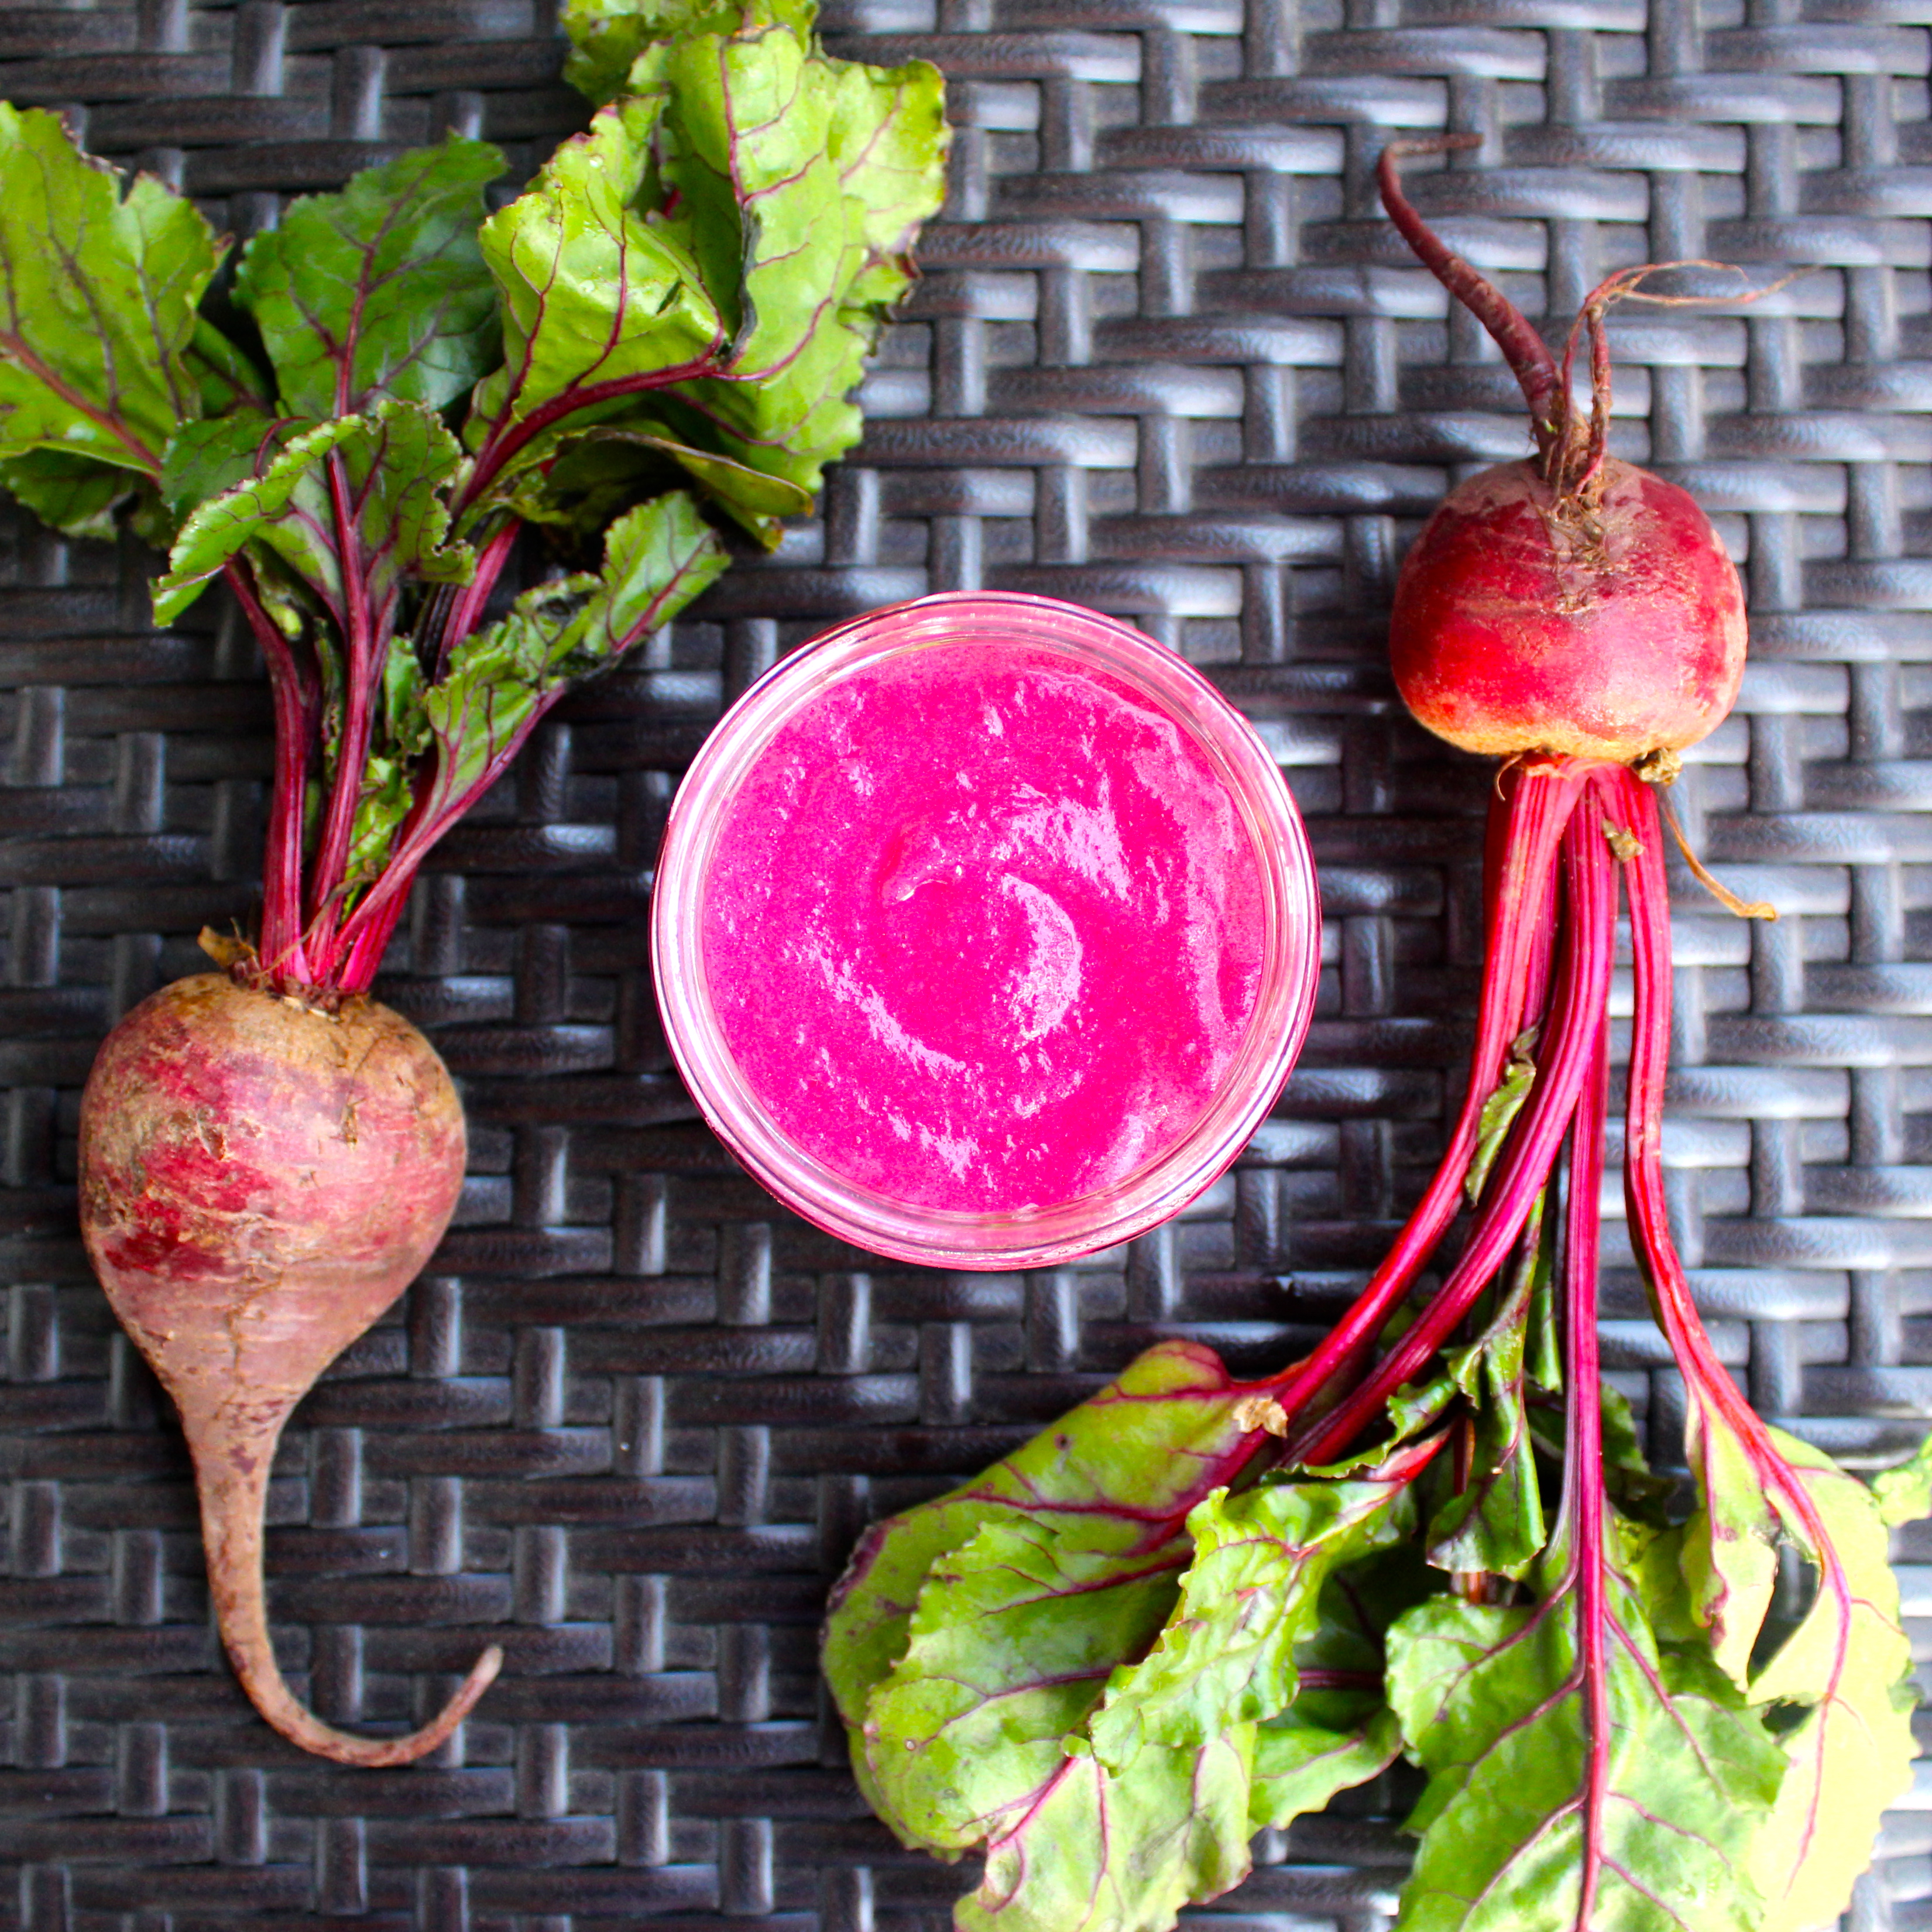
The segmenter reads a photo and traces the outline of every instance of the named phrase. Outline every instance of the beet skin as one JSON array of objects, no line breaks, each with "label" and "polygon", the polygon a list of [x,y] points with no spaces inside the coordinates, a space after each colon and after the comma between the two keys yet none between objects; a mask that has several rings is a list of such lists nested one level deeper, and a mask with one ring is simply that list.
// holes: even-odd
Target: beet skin
[{"label": "beet skin", "polygon": [[178,1405],[196,1468],[212,1588],[222,1635],[242,1685],[269,1723],[307,1750],[362,1766],[405,1763],[436,1746],[472,1706],[501,1661],[493,1649],[436,1722],[409,1737],[377,1742],[332,1730],[298,1704],[283,1683],[270,1649],[263,1600],[262,1522],[268,1470],[284,1423],[322,1371],[398,1298],[429,1257],[453,1213],[464,1173],[466,1144],[460,1103],[444,1065],[424,1037],[402,1017],[369,999],[350,998],[332,1013],[208,973],[168,986],[129,1013],[101,1047],[82,1100],[79,1186],[84,1240],[115,1310]]},{"label": "beet skin", "polygon": [[1747,643],[1744,603],[1737,573],[1702,509],[1676,485],[1612,457],[1602,460],[1599,497],[1588,508],[1560,501],[1532,461],[1486,470],[1456,489],[1436,511],[1408,553],[1398,578],[1390,629],[1391,664],[1404,702],[1430,730],[1468,751],[1498,756],[1538,752],[1630,764],[1653,752],[1678,750],[1706,736],[1729,713],[1741,682]]}]

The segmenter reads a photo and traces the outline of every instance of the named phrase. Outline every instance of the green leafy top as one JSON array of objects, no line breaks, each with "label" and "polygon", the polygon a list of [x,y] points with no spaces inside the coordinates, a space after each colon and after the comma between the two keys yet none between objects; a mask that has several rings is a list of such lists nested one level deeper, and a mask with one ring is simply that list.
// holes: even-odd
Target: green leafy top
[{"label": "green leafy top", "polygon": [[[110,167],[80,152],[55,115],[0,105],[0,475],[32,508],[50,510],[62,528],[91,527],[104,502],[158,476],[167,444],[178,428],[201,412],[197,362],[198,306],[226,249],[193,205],[146,175],[124,184]],[[62,498],[79,489],[87,508]]]},{"label": "green leafy top", "polygon": [[[848,392],[910,271],[906,251],[941,195],[946,136],[938,76],[922,64],[885,74],[824,56],[805,6],[575,3],[572,73],[592,74],[609,105],[494,214],[484,196],[505,166],[493,146],[455,138],[358,174],[339,193],[299,199],[244,250],[232,288],[268,364],[200,312],[224,247],[189,202],[146,176],[129,184],[76,149],[55,116],[0,106],[0,484],[69,533],[101,533],[123,510],[170,554],[154,596],[158,620],[173,621],[218,575],[232,586],[268,662],[279,742],[256,972],[326,999],[368,986],[417,866],[574,680],[607,667],[716,578],[728,555],[706,508],[772,544],[783,518],[809,508],[824,464],[859,434]],[[526,519],[602,561],[506,601],[494,596]]]},{"label": "green leafy top", "polygon": [[454,139],[358,175],[340,194],[310,196],[293,203],[279,226],[256,236],[244,250],[237,273],[236,297],[254,316],[269,346],[282,406],[292,413],[321,418],[358,412],[383,398],[440,408],[466,393],[500,358],[500,329],[494,288],[478,241],[484,189],[504,172],[502,154],[484,142]]},{"label": "green leafy top", "polygon": [[623,57],[623,90],[483,232],[483,248],[503,296],[506,365],[478,390],[466,436],[478,458],[470,503],[479,509],[511,489],[548,520],[568,520],[568,509],[521,480],[597,422],[645,436],[751,534],[775,542],[773,501],[804,502],[818,487],[824,463],[856,440],[859,417],[848,396],[887,313],[910,285],[912,239],[939,206],[946,135],[940,77],[926,62],[880,70],[825,56],[800,8],[749,0],[743,10],[593,7],[572,15],[602,72]]}]

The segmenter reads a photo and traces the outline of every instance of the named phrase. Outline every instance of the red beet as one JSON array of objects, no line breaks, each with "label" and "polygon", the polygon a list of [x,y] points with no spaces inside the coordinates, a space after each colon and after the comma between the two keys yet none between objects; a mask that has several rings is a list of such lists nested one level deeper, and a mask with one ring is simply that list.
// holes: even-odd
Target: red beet
[{"label": "red beet", "polygon": [[[1526,395],[1536,458],[1483,472],[1450,494],[1424,528],[1400,571],[1391,623],[1391,661],[1401,695],[1421,723],[1454,744],[1479,754],[1506,756],[1538,752],[1633,765],[1651,753],[1672,753],[1707,735],[1729,712],[1741,681],[1747,639],[1744,598],[1736,572],[1704,513],[1684,490],[1606,454],[1612,374],[1604,317],[1614,302],[1634,296],[1652,266],[1618,272],[1591,293],[1573,328],[1560,364],[1520,310],[1427,227],[1401,190],[1397,169],[1402,155],[1471,145],[1472,136],[1389,143],[1378,166],[1384,206],[1414,254],[1494,338]],[[1571,374],[1577,349],[1587,341],[1591,386],[1588,410],[1575,406]]]},{"label": "red beet", "polygon": [[83,1094],[79,1140],[82,1226],[88,1252],[116,1312],[178,1405],[196,1470],[212,1594],[224,1640],[244,1689],[270,1724],[303,1748],[348,1764],[379,1766],[411,1762],[443,1742],[498,1672],[502,1656],[493,1646],[437,1719],[412,1736],[382,1741],[358,1738],[325,1726],[294,1700],[272,1658],[264,1604],[262,1521],[270,1466],[284,1422],[322,1370],[396,1300],[428,1258],[453,1214],[464,1172],[466,1140],[460,1102],[444,1064],[416,1028],[376,1001],[352,998],[332,1012],[209,973],[171,984],[131,1012],[103,1044]]},{"label": "red beet", "polygon": [[1747,646],[1744,603],[1738,574],[1705,513],[1683,490],[1630,464],[1604,457],[1586,500],[1560,499],[1534,460],[1490,468],[1461,486],[1437,510],[1408,554],[1398,579],[1390,636],[1392,668],[1405,704],[1427,728],[1466,750],[1492,755],[1541,752],[1629,764],[1655,750],[1678,750],[1706,736],[1729,713],[1739,688]]}]

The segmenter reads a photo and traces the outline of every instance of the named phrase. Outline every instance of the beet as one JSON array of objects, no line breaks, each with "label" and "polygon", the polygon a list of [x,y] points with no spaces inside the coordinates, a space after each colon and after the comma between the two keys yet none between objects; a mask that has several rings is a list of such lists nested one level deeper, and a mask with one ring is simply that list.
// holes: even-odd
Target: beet
[{"label": "beet", "polygon": [[[1932,1442],[1870,1490],[1811,1444],[1757,1417],[1704,1326],[1669,1226],[1662,1151],[1672,975],[1664,793],[1738,689],[1744,628],[1738,578],[1702,512],[1676,487],[1610,456],[1607,311],[1655,270],[1623,269],[1593,291],[1559,360],[1522,313],[1430,231],[1401,191],[1399,159],[1473,142],[1454,136],[1386,146],[1378,167],[1384,206],[1417,256],[1497,340],[1528,403],[1536,456],[1465,482],[1418,538],[1397,589],[1394,657],[1402,694],[1430,730],[1490,756],[1482,980],[1469,1080],[1444,1158],[1365,1288],[1300,1358],[1258,1382],[1238,1382],[1202,1342],[1158,1344],[1099,1394],[982,1474],[870,1530],[831,1605],[824,1658],[862,1790],[902,1842],[952,1858],[984,1848],[984,1882],[956,1914],[965,1932],[1160,1932],[1245,1876],[1256,1828],[1276,1832],[1404,1756],[1428,1777],[1404,1825],[1420,1841],[1394,1918],[1399,1932],[1792,1932],[1838,1922],[1889,1803],[1912,1786],[1913,1667],[1886,1538],[1932,1497]],[[1670,1354],[1619,1333],[1623,1360],[1674,1362],[1673,1400],[1640,1421],[1600,1371],[1600,1268],[1619,902],[1629,909],[1628,1054],[1622,1156],[1629,1246]],[[1695,1498],[1647,1466],[1645,1429],[1673,1447],[1678,1422]],[[1588,394],[1570,378],[1587,341]]]},{"label": "beet", "polygon": [[1460,486],[1436,512],[1407,556],[1398,579],[1390,629],[1390,661],[1399,690],[1413,715],[1435,734],[1472,752],[1499,756],[1536,751],[1628,764],[1653,751],[1677,751],[1706,736],[1729,712],[1738,693],[1745,658],[1746,618],[1739,578],[1704,512],[1678,487],[1618,459],[1604,457],[1587,504],[1565,504],[1532,460],[1490,468]]},{"label": "beet", "polygon": [[270,1467],[284,1424],[323,1370],[398,1299],[428,1258],[452,1215],[464,1179],[466,1142],[460,1101],[446,1069],[426,1039],[404,1018],[370,999],[348,998],[334,1011],[207,973],[170,984],[129,1013],[100,1048],[82,1097],[80,1131],[80,1219],[88,1252],[117,1314],[178,1406],[196,1471],[213,1599],[224,1642],[244,1690],[272,1725],[304,1748],[347,1764],[404,1764],[437,1747],[466,1714],[501,1666],[494,1646],[434,1722],[407,1737],[371,1741],[331,1729],[301,1707],[282,1680],[271,1649],[264,1600],[262,1520]]}]

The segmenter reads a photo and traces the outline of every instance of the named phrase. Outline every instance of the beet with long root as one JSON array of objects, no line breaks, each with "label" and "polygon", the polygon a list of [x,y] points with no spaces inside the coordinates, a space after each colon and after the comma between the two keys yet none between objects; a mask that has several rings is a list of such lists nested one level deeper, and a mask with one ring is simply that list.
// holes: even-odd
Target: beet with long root
[{"label": "beet with long root", "polygon": [[[203,939],[227,970],[170,986],[129,1014],[104,1045],[82,1102],[80,1171],[85,1238],[115,1308],[178,1403],[194,1460],[215,1610],[242,1684],[271,1724],[301,1747],[350,1764],[402,1764],[446,1738],[500,1667],[493,1646],[437,1719],[406,1738],[358,1739],[316,1721],[277,1671],[264,1611],[263,1505],[278,1437],[322,1370],[400,1295],[448,1226],[464,1178],[462,1114],[448,1072],[416,1029],[368,996],[421,865],[575,681],[616,664],[724,570],[722,519],[771,548],[861,427],[848,394],[911,272],[910,247],[942,196],[946,133],[939,75],[922,62],[887,71],[832,60],[812,32],[812,8],[754,0],[685,17],[608,0],[567,10],[571,74],[602,111],[494,214],[484,195],[506,163],[488,143],[454,138],[357,175],[342,193],[298,200],[248,244],[226,296],[202,308],[226,245],[184,196],[86,157],[53,115],[0,110],[0,484],[68,535],[110,536],[124,522],[169,556],[153,595],[157,622],[172,623],[218,576],[225,580],[266,664],[276,728],[260,925],[250,939]],[[548,573],[512,598],[506,578],[533,523],[546,533]]]},{"label": "beet with long root", "polygon": [[409,1762],[443,1742],[499,1672],[502,1652],[491,1646],[439,1717],[412,1736],[379,1740],[354,1737],[320,1723],[291,1696],[273,1657],[263,1600],[262,1525],[270,1466],[284,1423],[322,1370],[397,1300],[426,1262],[450,1220],[464,1178],[466,1142],[460,1102],[442,1062],[416,1028],[374,1000],[352,998],[332,1011],[210,974],[174,982],[131,1012],[100,1051],[82,1097],[80,1150],[82,1228],[91,1258],[116,1312],[176,1403],[195,1466],[214,1604],[224,1641],[242,1684],[265,1716],[294,1742],[342,1762],[373,1767]]},{"label": "beet with long root", "polygon": [[[1406,1755],[1429,1779],[1407,1827],[1420,1838],[1395,1932],[1807,1932],[1842,1911],[1886,1808],[1910,1783],[1912,1668],[1886,1532],[1927,1508],[1932,1445],[1870,1488],[1752,1412],[1704,1330],[1665,1215],[1661,1137],[1672,981],[1662,791],[1738,694],[1744,611],[1738,577],[1708,518],[1683,490],[1610,455],[1607,311],[1653,271],[1627,270],[1593,292],[1560,359],[1515,307],[1424,225],[1397,180],[1399,144],[1380,163],[1384,204],[1420,258],[1495,337],[1529,402],[1536,455],[1483,472],[1452,492],[1417,538],[1398,578],[1390,644],[1396,683],[1419,718],[1445,740],[1492,757],[1483,982],[1469,1086],[1442,1166],[1356,1303],[1296,1364],[1244,1384],[1198,1342],[1169,1340],[972,1483],[868,1531],[830,1605],[824,1664],[866,1795],[904,1840],[950,1856],[982,1847],[985,1878],[955,1913],[961,1932],[1156,1932],[1244,1876],[1256,1830],[1282,1827]],[[1646,1468],[1629,1408],[1598,1373],[1598,1225],[1610,1094],[1610,1004],[1620,897],[1630,914],[1634,1009],[1623,1155],[1630,1241],[1685,1394],[1684,1447],[1696,1493],[1687,1521],[1671,1514],[1677,1486]],[[1588,401],[1573,391],[1576,351],[1588,346]]]}]

